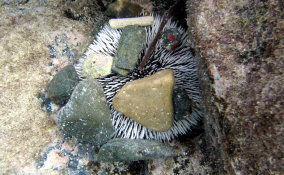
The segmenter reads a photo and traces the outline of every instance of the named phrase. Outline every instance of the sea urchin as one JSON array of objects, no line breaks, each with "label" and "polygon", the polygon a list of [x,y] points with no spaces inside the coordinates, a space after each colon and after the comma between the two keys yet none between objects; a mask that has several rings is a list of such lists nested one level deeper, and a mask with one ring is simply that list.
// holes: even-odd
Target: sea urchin
[{"label": "sea urchin", "polygon": [[[175,22],[169,19],[163,29],[163,31],[168,31],[175,29],[180,35],[180,40],[179,45],[175,45],[175,49],[169,49],[163,46],[163,38],[159,39],[152,54],[151,54],[150,59],[141,71],[138,67],[146,51],[156,35],[161,24],[162,18],[159,16],[155,16],[153,25],[151,26],[145,27],[146,33],[146,38],[135,69],[124,76],[114,73],[96,79],[102,84],[107,101],[107,103],[111,110],[112,122],[115,129],[115,137],[135,139],[152,139],[164,141],[171,140],[176,137],[187,133],[193,126],[197,124],[202,115],[201,100],[199,86],[199,81],[196,64],[193,56],[188,45],[189,41],[189,37],[186,31]],[[183,118],[174,118],[173,126],[168,131],[160,132],[151,130],[139,124],[135,121],[129,118],[123,114],[115,110],[112,104],[113,96],[127,83],[134,80],[149,76],[163,69],[171,69],[174,73],[175,82],[174,87],[175,90],[183,90],[191,101],[191,113]],[[119,41],[121,34],[121,30],[112,28],[106,23],[102,30],[98,33],[94,42],[89,47],[86,53],[78,62],[75,67],[79,75],[83,78],[82,69],[82,65],[87,56],[94,54],[103,54],[107,56],[115,57],[117,52]]]}]

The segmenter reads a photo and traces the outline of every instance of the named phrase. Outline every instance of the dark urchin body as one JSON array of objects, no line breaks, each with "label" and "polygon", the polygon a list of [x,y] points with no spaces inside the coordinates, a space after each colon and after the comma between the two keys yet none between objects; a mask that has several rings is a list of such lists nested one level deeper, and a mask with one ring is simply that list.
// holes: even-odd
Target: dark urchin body
[{"label": "dark urchin body", "polygon": [[[146,41],[135,69],[127,75],[123,76],[116,74],[111,74],[105,77],[98,78],[98,81],[102,84],[112,116],[112,123],[116,130],[115,137],[135,139],[154,139],[163,141],[172,139],[180,135],[186,134],[190,130],[192,126],[197,124],[202,115],[200,101],[199,81],[197,71],[196,64],[191,53],[188,43],[189,39],[188,35],[183,28],[177,26],[177,24],[169,20],[165,26],[164,30],[175,28],[182,34],[181,39],[181,43],[174,51],[168,51],[161,46],[162,40],[158,41],[155,49],[151,56],[150,60],[145,67],[143,71],[139,71],[138,67],[145,52],[157,33],[161,21],[161,17],[155,17],[154,24],[149,27],[145,27],[147,35],[146,36]],[[185,90],[188,96],[194,104],[192,107],[191,115],[181,120],[174,119],[173,127],[169,130],[165,132],[159,132],[148,129],[114,109],[112,105],[112,100],[115,94],[128,82],[151,75],[163,69],[172,69],[174,73],[175,81],[174,89],[181,89]],[[81,76],[81,66],[86,56],[93,53],[98,53],[108,55],[115,57],[121,32],[120,30],[110,28],[109,25],[105,25],[101,32],[97,36],[96,40],[94,42],[89,48],[84,57],[80,59],[78,64],[75,66],[77,71]]]}]

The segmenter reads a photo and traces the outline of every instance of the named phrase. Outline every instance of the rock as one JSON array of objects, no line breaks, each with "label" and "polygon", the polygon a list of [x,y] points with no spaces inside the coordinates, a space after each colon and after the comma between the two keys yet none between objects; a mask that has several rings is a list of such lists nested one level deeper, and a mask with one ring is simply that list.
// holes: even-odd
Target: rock
[{"label": "rock", "polygon": [[121,36],[117,52],[117,57],[114,62],[114,66],[115,68],[128,70],[130,71],[134,69],[136,65],[139,58],[139,55],[142,49],[143,44],[146,38],[146,33],[145,28],[137,26],[129,26],[124,28],[122,33]]},{"label": "rock", "polygon": [[206,0],[199,1],[187,1],[188,26],[188,30],[195,44],[194,48],[199,48],[200,62],[200,72],[202,96],[202,102],[205,106],[204,121],[206,158],[212,167],[215,174],[283,174],[283,129],[283,102],[284,92],[283,35],[284,27],[282,2],[274,0],[252,2],[248,1],[239,2],[225,1],[221,4],[217,3],[212,3]]},{"label": "rock", "polygon": [[88,170],[88,162],[93,161],[96,154],[95,150],[96,150],[95,146],[88,144],[79,143],[74,140],[64,139],[66,140],[52,140],[48,145],[43,151],[36,163],[37,169],[42,170],[46,172],[46,170],[54,170],[52,171],[48,171],[48,175],[49,173],[54,171],[58,173],[50,173],[56,175],[63,174],[59,172],[73,172],[70,174],[78,174],[85,175],[90,174]]},{"label": "rock", "polygon": [[56,111],[59,110],[60,107],[53,103],[52,104],[52,100],[48,98],[46,98],[41,105],[41,109],[44,111],[45,111],[49,114],[51,114]]},{"label": "rock", "polygon": [[94,18],[98,18],[102,16],[101,8],[103,8],[98,1],[86,0],[77,1],[71,0],[63,0],[53,1],[47,0],[49,1],[44,1],[44,3],[51,4],[53,4],[51,5],[60,9],[64,12],[65,16],[65,17],[69,18],[73,20],[77,20],[84,21],[93,22],[94,20]]},{"label": "rock", "polygon": [[74,90],[71,97],[69,101],[66,105],[59,113],[57,117],[60,126],[66,135],[70,135],[75,137],[80,141],[86,142],[97,146],[101,145],[107,142],[115,131],[112,125],[111,120],[110,111],[107,105],[103,90],[101,86],[95,79],[90,79],[80,82]]},{"label": "rock", "polygon": [[117,0],[109,5],[105,13],[110,17],[115,18],[123,18],[139,16],[143,9],[140,5],[132,2],[130,2],[123,0]]},{"label": "rock", "polygon": [[112,64],[112,72],[122,75],[126,75],[130,72],[127,70],[118,68],[117,66],[116,68],[114,64]]},{"label": "rock", "polygon": [[114,96],[113,101],[113,106],[117,111],[121,112],[128,117],[134,120],[140,124],[150,129],[161,132],[169,130],[172,126],[173,122],[173,105],[172,98],[174,83],[174,78],[173,71],[169,69],[165,69],[154,74],[150,76],[130,82],[123,86],[119,92]]},{"label": "rock", "polygon": [[106,144],[101,147],[97,156],[98,161],[105,161],[103,162],[112,161],[133,161],[142,160],[153,159],[157,158],[164,157],[174,156],[175,154],[174,148],[172,146],[153,140],[135,140],[129,139],[118,138],[110,140],[107,144]]},{"label": "rock", "polygon": [[[72,45],[72,49],[80,49],[77,43],[81,43],[85,42],[91,31],[91,26],[82,22],[71,20],[63,16],[64,13],[59,11],[58,8],[52,8],[37,4],[40,2],[31,0],[26,4],[15,4],[0,6],[0,52],[1,57],[0,62],[1,70],[0,77],[1,81],[0,90],[0,107],[1,123],[0,128],[1,132],[0,141],[0,174],[61,174],[54,169],[38,169],[36,163],[43,151],[50,142],[59,140],[62,136],[56,131],[58,130],[54,122],[50,116],[40,108],[42,101],[37,98],[37,94],[42,90],[53,77],[50,75],[49,64],[54,59],[50,58],[47,46],[57,42],[56,36],[66,35],[69,38],[64,42],[68,47]],[[0,4],[4,2],[24,2],[24,0],[1,0]],[[62,48],[55,59],[62,59]]]},{"label": "rock", "polygon": [[69,99],[71,95],[73,90],[78,83],[79,82],[79,78],[74,67],[71,65],[67,65],[69,66],[64,67],[61,71],[57,73],[49,84],[47,89],[48,93],[48,97],[52,99],[56,104],[62,105],[66,104]]},{"label": "rock", "polygon": [[100,77],[105,76],[111,73],[111,70],[113,59],[111,56],[109,56],[101,54],[90,54],[92,55],[88,55],[84,61],[82,67],[82,75],[87,78],[96,78]]},{"label": "rock", "polygon": [[174,112],[174,116],[175,120],[181,120],[188,117],[191,113],[192,111],[192,107],[193,103],[191,99],[188,96],[185,90],[180,89],[176,89],[173,94]]},{"label": "rock", "polygon": [[19,5],[24,4],[28,2],[28,0],[1,0],[0,5],[0,7],[6,5]]},{"label": "rock", "polygon": [[102,16],[96,21],[96,25],[94,27],[93,25],[93,30],[91,34],[94,38],[93,37],[91,41],[92,41],[90,44],[92,43],[94,39],[96,39],[98,33],[101,32],[101,31],[105,25],[109,20],[110,19],[106,16]]}]

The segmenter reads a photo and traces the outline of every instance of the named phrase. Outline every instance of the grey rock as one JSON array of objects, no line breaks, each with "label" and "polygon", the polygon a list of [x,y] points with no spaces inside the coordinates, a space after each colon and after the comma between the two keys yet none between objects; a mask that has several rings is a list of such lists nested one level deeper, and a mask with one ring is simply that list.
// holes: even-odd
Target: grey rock
[{"label": "grey rock", "polygon": [[177,120],[181,120],[188,117],[192,112],[193,102],[188,96],[185,90],[179,89],[175,89],[173,95],[174,113],[174,119]]},{"label": "grey rock", "polygon": [[61,71],[56,74],[49,84],[47,88],[48,93],[48,97],[52,99],[54,102],[55,103],[59,105],[63,105],[66,104],[70,97],[74,88],[79,82],[79,78],[74,67],[71,65],[67,65],[69,66],[64,67]]},{"label": "grey rock", "polygon": [[132,2],[124,1],[116,1],[110,4],[109,5],[105,13],[106,13],[106,15],[112,18],[123,18],[139,16],[141,13],[143,9],[140,5]]},{"label": "grey rock", "polygon": [[129,72],[129,70],[123,69],[116,67],[115,68],[115,64],[112,64],[112,66],[111,71],[118,74],[123,75],[127,75]]},{"label": "grey rock", "polygon": [[114,132],[114,129],[112,125],[111,118],[110,109],[108,108],[103,90],[101,86],[95,79],[90,79],[80,82],[74,90],[71,97],[69,101],[63,109],[59,112],[57,116],[58,122],[61,128],[66,135],[70,135],[76,138],[80,141],[86,142],[97,146],[101,145],[107,142],[112,136]]},{"label": "grey rock", "polygon": [[146,32],[144,27],[135,26],[135,25],[133,26],[128,26],[123,29],[120,40],[117,52],[117,58],[116,58],[114,63],[116,68],[124,69],[130,71],[134,69],[136,65],[139,58],[139,55],[142,49],[142,47],[146,37]]},{"label": "grey rock", "polygon": [[116,138],[111,140],[107,143],[108,144],[103,145],[99,151],[98,155],[97,157],[99,161],[107,162],[116,161],[132,161],[143,160],[159,158],[164,157],[175,156],[175,152],[173,147],[169,145],[153,140],[136,140],[120,138]]}]

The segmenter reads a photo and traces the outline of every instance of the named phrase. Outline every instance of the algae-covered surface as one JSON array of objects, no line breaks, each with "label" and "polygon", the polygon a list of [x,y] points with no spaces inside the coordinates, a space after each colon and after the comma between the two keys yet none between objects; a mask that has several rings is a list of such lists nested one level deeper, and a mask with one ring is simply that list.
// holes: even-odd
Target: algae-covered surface
[{"label": "algae-covered surface", "polygon": [[[0,137],[0,174],[24,174],[33,173],[36,169],[35,161],[39,158],[40,154],[47,145],[52,139],[56,133],[57,128],[52,120],[45,112],[40,109],[41,102],[37,97],[38,93],[42,92],[52,77],[53,67],[48,66],[50,62],[57,63],[59,69],[61,64],[67,64],[67,57],[59,53],[57,60],[51,60],[48,45],[52,45],[55,41],[56,37],[65,35],[67,39],[66,44],[70,46],[73,44],[75,49],[76,43],[82,42],[86,39],[84,36],[88,31],[89,27],[83,24],[78,25],[78,22],[60,16],[58,11],[44,7],[35,7],[26,5],[13,7],[3,6],[0,9],[0,65],[1,69],[0,76]],[[57,50],[64,50],[63,46],[57,45]]]}]

